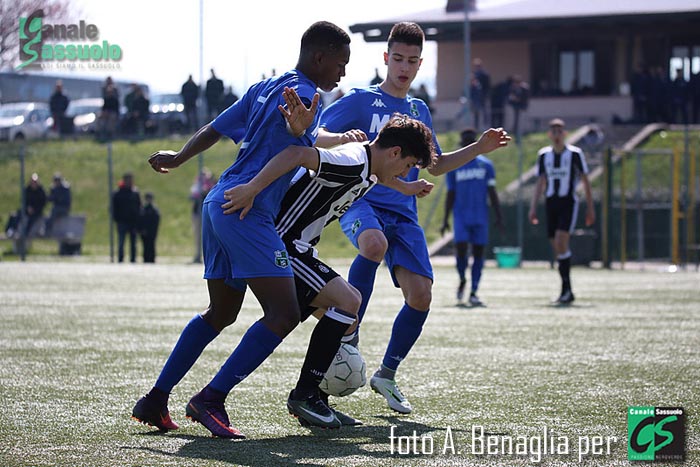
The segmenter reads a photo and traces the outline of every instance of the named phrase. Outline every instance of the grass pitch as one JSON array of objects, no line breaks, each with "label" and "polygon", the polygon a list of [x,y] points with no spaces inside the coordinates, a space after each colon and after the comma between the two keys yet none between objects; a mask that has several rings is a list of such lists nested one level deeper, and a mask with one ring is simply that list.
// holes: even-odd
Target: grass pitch
[{"label": "grass pitch", "polygon": [[[204,428],[183,419],[187,399],[207,383],[260,312],[251,293],[237,322],[214,341],[172,395],[170,409],[181,430],[163,435],[129,419],[133,403],[150,388],[184,324],[208,302],[200,267],[180,265],[121,265],[77,263],[4,263],[0,263],[0,466],[333,466],[628,465],[626,408],[631,405],[682,406],[686,409],[686,465],[700,466],[700,425],[695,417],[700,403],[700,276],[695,272],[623,271],[573,270],[577,303],[569,308],[553,308],[547,302],[559,291],[556,271],[534,267],[517,270],[485,269],[480,296],[489,307],[468,309],[454,307],[455,274],[450,266],[436,267],[433,307],[422,336],[409,358],[401,364],[397,380],[414,407],[414,413],[403,417],[390,412],[383,399],[365,387],[350,397],[335,400],[339,409],[364,420],[365,426],[329,431],[303,429],[286,411],[285,400],[297,377],[313,323],[302,323],[264,364],[229,395],[227,406],[234,424],[249,437],[244,441],[212,439]],[[362,331],[361,350],[371,370],[380,362],[401,297],[382,266]],[[570,454],[546,454],[537,462],[534,454],[477,456],[472,453],[472,428],[480,426],[489,433],[547,441],[544,426],[556,443],[567,437]],[[580,437],[616,437],[608,453],[578,459]],[[427,451],[431,439],[433,454],[401,454],[397,451]],[[346,276],[348,263],[337,263],[338,272]],[[391,425],[396,436],[391,454]]]}]

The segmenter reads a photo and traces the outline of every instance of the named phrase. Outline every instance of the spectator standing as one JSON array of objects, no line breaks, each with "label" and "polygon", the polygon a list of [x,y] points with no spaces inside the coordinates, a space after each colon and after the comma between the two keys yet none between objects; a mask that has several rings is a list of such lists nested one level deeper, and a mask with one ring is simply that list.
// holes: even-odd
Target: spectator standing
[{"label": "spectator standing", "polygon": [[201,235],[202,227],[202,205],[204,200],[211,189],[217,182],[209,168],[204,167],[195,179],[190,191],[190,198],[193,204],[192,215],[192,228],[194,240],[194,250],[193,263],[202,263],[202,239]]},{"label": "spectator standing", "polygon": [[133,174],[127,173],[123,175],[118,188],[114,193],[112,199],[112,216],[117,225],[118,237],[118,261],[121,263],[124,259],[124,246],[127,235],[129,236],[130,248],[130,260],[133,264],[136,260],[136,237],[140,219],[141,209],[141,205],[140,194],[133,184]]},{"label": "spectator standing", "polygon": [[634,121],[640,123],[647,123],[649,120],[649,103],[650,77],[648,69],[641,65],[639,65],[631,77],[630,90],[633,101],[633,109]]},{"label": "spectator standing", "polygon": [[135,89],[135,94],[133,99],[131,102],[131,107],[129,111],[130,126],[133,130],[138,138],[143,137],[146,131],[146,128],[148,121],[150,109],[150,102],[143,93],[141,86],[137,86]]},{"label": "spectator standing", "polygon": [[24,238],[26,238],[31,234],[32,228],[36,222],[42,218],[44,209],[47,202],[47,198],[46,193],[40,181],[37,173],[33,173],[28,184],[25,189],[25,209],[24,213],[27,217],[27,219],[23,233]]},{"label": "spectator standing", "polygon": [[140,233],[143,245],[143,263],[154,263],[156,256],[156,241],[160,219],[160,213],[157,207],[153,204],[154,196],[152,192],[147,192],[144,197],[144,205],[141,211]]},{"label": "spectator standing", "polygon": [[424,101],[431,113],[431,115],[434,111],[432,104],[432,100],[430,95],[424,83],[422,83],[414,94],[414,97],[418,98]]},{"label": "spectator standing", "polygon": [[510,92],[511,80],[509,77],[508,79],[496,85],[490,94],[491,118],[491,127],[496,128],[500,128],[504,126],[505,106]]},{"label": "spectator standing", "polygon": [[220,102],[218,111],[219,113],[226,109],[232,105],[239,100],[239,97],[233,92],[232,87],[228,86],[226,92],[223,96]]},{"label": "spectator standing", "polygon": [[673,123],[677,123],[688,124],[688,107],[687,102],[690,96],[688,84],[684,78],[682,69],[677,69],[675,78],[670,85],[670,96],[671,116],[670,121]]},{"label": "spectator standing", "polygon": [[508,101],[513,109],[514,113],[512,129],[514,134],[519,138],[520,136],[520,130],[519,126],[521,113],[527,109],[529,101],[529,86],[523,81],[519,75],[514,75],[511,85]]},{"label": "spectator standing", "polygon": [[[479,106],[477,107],[473,103],[475,117],[477,114],[483,117],[484,126],[486,126],[490,116],[487,113],[487,102],[489,102],[491,91],[491,78],[488,72],[483,68],[483,64],[481,58],[475,58],[473,61],[473,73],[475,78],[479,83],[482,98]],[[478,130],[478,122],[475,121],[475,126]]]},{"label": "spectator standing", "polygon": [[485,103],[485,97],[479,80],[473,75],[472,76],[470,87],[470,100],[472,108],[473,121],[473,125],[476,129],[480,128],[480,122],[482,116],[485,124],[486,118],[484,114]]},{"label": "spectator standing", "polygon": [[383,78],[380,76],[378,68],[375,68],[375,75],[370,82],[370,85],[378,85],[382,83],[383,82]]},{"label": "spectator standing", "polygon": [[61,135],[63,135],[67,133],[69,127],[66,121],[66,113],[69,103],[69,99],[63,92],[62,82],[60,80],[56,82],[54,93],[51,95],[49,103],[50,110],[53,120],[53,129]]},{"label": "spectator standing", "polygon": [[108,84],[104,90],[103,95],[103,102],[102,111],[100,115],[99,130],[98,138],[102,141],[111,140],[115,136],[119,120],[119,103],[118,92],[116,88],[113,84]]},{"label": "spectator standing", "polygon": [[224,85],[222,80],[215,75],[214,69],[210,69],[211,75],[210,79],[206,81],[205,95],[207,103],[207,116],[209,120],[217,116],[219,112],[219,108],[224,92]]},{"label": "spectator standing", "polygon": [[198,128],[197,109],[197,100],[199,96],[199,88],[193,80],[192,75],[189,75],[188,80],[182,85],[181,92],[187,121],[188,129],[193,131]]},{"label": "spectator standing", "polygon": [[70,184],[64,180],[63,176],[59,173],[55,173],[53,177],[53,182],[48,197],[48,201],[52,203],[51,213],[46,225],[46,234],[51,236],[53,227],[58,220],[69,215],[71,206],[71,197]]},{"label": "spectator standing", "polygon": [[699,71],[691,75],[689,86],[690,99],[691,109],[691,123],[700,123],[700,71]]}]

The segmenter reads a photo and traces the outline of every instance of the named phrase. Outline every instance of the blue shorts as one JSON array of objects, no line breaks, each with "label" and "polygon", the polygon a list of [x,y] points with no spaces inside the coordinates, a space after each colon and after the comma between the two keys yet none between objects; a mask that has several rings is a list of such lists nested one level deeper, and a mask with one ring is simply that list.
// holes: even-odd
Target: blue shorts
[{"label": "blue shorts", "polygon": [[240,290],[245,290],[245,279],[261,277],[294,277],[285,246],[275,229],[273,218],[251,210],[242,221],[237,213],[225,215],[218,202],[206,202],[202,208],[202,238],[205,268],[204,279],[225,279],[227,284]]},{"label": "blue shorts", "polygon": [[456,218],[454,221],[454,243],[467,243],[484,246],[488,243],[488,224],[465,224]]},{"label": "blue shorts", "polygon": [[363,200],[357,200],[340,219],[340,223],[342,230],[358,250],[358,236],[367,229],[377,229],[383,232],[388,242],[388,247],[385,260],[395,286],[399,287],[394,272],[395,266],[400,266],[414,273],[433,280],[433,273],[428,251],[426,239],[422,228],[413,220],[390,211],[372,207],[369,203]]}]

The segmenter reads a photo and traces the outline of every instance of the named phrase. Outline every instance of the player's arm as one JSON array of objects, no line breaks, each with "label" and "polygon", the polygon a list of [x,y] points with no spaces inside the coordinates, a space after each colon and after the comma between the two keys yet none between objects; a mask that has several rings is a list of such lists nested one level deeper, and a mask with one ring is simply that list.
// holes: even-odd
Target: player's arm
[{"label": "player's arm", "polygon": [[240,219],[244,218],[253,205],[254,199],[258,194],[283,175],[300,166],[313,170],[318,170],[320,163],[318,150],[303,146],[289,146],[272,158],[255,177],[248,182],[229,189],[224,192],[224,198],[228,201],[222,205],[225,214],[231,214],[241,209]]},{"label": "player's arm", "polygon": [[341,133],[336,133],[328,131],[326,128],[321,127],[319,130],[315,145],[315,146],[323,148],[330,148],[339,145],[351,142],[363,142],[368,140],[367,135],[362,130],[354,129]]},{"label": "player's arm", "polygon": [[153,169],[157,172],[162,173],[168,173],[170,169],[177,168],[195,155],[199,154],[214,145],[221,138],[221,134],[209,123],[198,130],[185,144],[179,152],[167,150],[157,151],[151,155],[148,161]]},{"label": "player's arm", "polygon": [[455,190],[448,190],[445,201],[444,210],[444,214],[442,226],[440,230],[441,235],[444,236],[446,231],[450,229],[449,220],[450,215],[453,209],[455,198]]},{"label": "player's arm", "polygon": [[586,199],[586,211],[585,220],[586,226],[592,226],[595,222],[595,213],[590,182],[586,174],[584,172],[581,176],[581,180],[583,185]]},{"label": "player's arm", "polygon": [[536,205],[546,186],[546,179],[545,175],[540,175],[538,178],[533,194],[533,195],[528,216],[530,221],[533,225],[537,225],[539,221],[536,214]]},{"label": "player's arm", "polygon": [[428,170],[433,175],[441,175],[445,173],[458,168],[470,162],[480,154],[486,154],[507,145],[511,138],[506,131],[501,128],[496,129],[492,128],[483,133],[479,140],[469,145],[454,151],[442,154]]},{"label": "player's arm", "polygon": [[501,235],[504,231],[504,224],[500,205],[500,201],[495,186],[488,186],[488,193],[490,204],[494,210],[496,218],[495,220],[495,224],[501,233]]},{"label": "player's arm", "polygon": [[401,193],[408,196],[412,196],[423,197],[428,195],[432,191],[434,184],[424,179],[420,179],[415,181],[409,182],[397,177],[393,177],[389,180],[379,182],[380,184],[388,187],[400,192]]}]

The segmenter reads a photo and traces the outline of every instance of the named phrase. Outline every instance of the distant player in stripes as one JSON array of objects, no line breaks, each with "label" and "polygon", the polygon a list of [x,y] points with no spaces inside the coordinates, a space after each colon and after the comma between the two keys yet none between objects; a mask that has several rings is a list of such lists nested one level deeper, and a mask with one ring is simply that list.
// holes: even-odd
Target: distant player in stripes
[{"label": "distant player in stripes", "polygon": [[294,274],[302,321],[313,313],[320,318],[312,334],[304,363],[295,389],[290,393],[287,404],[288,410],[303,424],[337,429],[342,425],[358,425],[359,421],[327,406],[327,396],[321,397],[319,384],[338,350],[344,333],[355,321],[361,302],[361,294],[331,268],[316,257],[315,247],[325,226],[336,220],[358,199],[362,197],[377,183],[394,186],[409,195],[428,193],[433,185],[423,180],[408,182],[394,179],[400,176],[405,177],[413,167],[428,167],[433,161],[434,149],[431,131],[420,121],[396,114],[390,119],[371,143],[348,143],[331,150],[291,146],[276,156],[249,182],[228,190],[224,196],[229,200],[224,206],[226,215],[240,211],[239,218],[245,218],[254,203],[255,197],[272,183],[297,166],[302,166],[285,196],[276,221],[276,228],[285,244]]},{"label": "distant player in stripes", "polygon": [[595,213],[592,199],[590,183],[587,176],[588,169],[583,151],[577,147],[565,144],[566,131],[564,121],[558,117],[549,122],[549,135],[552,145],[540,149],[537,163],[538,179],[533,195],[529,212],[529,221],[536,225],[539,221],[536,214],[536,206],[540,196],[545,192],[546,203],[547,233],[558,261],[558,267],[562,283],[561,294],[553,303],[564,305],[572,303],[575,298],[571,288],[570,271],[572,253],[569,247],[570,235],[576,224],[578,212],[578,198],[575,191],[580,180],[583,184],[586,201],[585,225],[590,227],[595,221]]},{"label": "distant player in stripes", "polygon": [[[383,396],[391,409],[401,413],[410,413],[413,407],[397,386],[395,376],[398,366],[408,355],[420,336],[429,311],[432,298],[433,274],[424,233],[419,223],[415,196],[408,196],[390,187],[379,186],[352,206],[340,219],[341,228],[359,252],[350,269],[348,281],[361,292],[363,301],[358,315],[360,323],[371,297],[378,266],[385,260],[395,286],[401,288],[405,302],[397,314],[382,363],[370,380],[371,388]],[[316,146],[327,147],[345,142],[373,139],[394,112],[399,112],[421,121],[432,129],[432,120],[429,108],[422,100],[411,97],[408,93],[422,63],[423,31],[417,23],[401,22],[393,26],[388,39],[388,50],[383,54],[388,76],[380,85],[352,89],[325,109]],[[442,153],[436,140],[434,141],[439,158],[429,171],[432,175],[440,175],[463,165],[477,156],[506,145],[510,139],[502,129],[490,129],[474,144],[449,153]],[[407,180],[416,180],[419,170],[410,170]],[[348,332],[355,333],[354,325]]]},{"label": "distant player in stripes", "polygon": [[201,423],[215,436],[226,438],[244,438],[243,434],[231,425],[224,403],[229,392],[260,365],[298,324],[300,315],[293,275],[286,248],[274,227],[274,221],[294,173],[290,173],[278,179],[257,197],[255,205],[243,220],[223,214],[224,191],[250,181],[278,152],[291,145],[314,146],[319,116],[317,87],[327,91],[334,89],[343,76],[350,56],[350,36],[333,23],[317,22],[310,26],[302,36],[299,58],[295,69],[253,85],[242,98],[191,137],[180,151],[158,151],[148,160],[153,169],[161,173],[177,167],[214,144],[224,135],[241,144],[236,160],[221,176],[206,198],[202,210],[204,263],[210,303],[207,309],[187,323],[151,391],[138,401],[131,414],[136,419],[166,431],[179,428],[171,419],[167,406],[170,392],[194,364],[206,346],[237,318],[248,285],[260,303],[265,315],[248,329],[236,348],[208,385],[190,399],[185,411],[187,416]]},{"label": "distant player in stripes", "polygon": [[[484,263],[484,251],[489,235],[489,200],[495,214],[495,224],[502,232],[504,228],[496,186],[495,172],[492,162],[482,154],[469,163],[447,174],[447,191],[443,224],[441,231],[442,235],[449,227],[449,216],[453,214],[454,230],[454,242],[456,250],[456,265],[459,277],[459,285],[457,291],[457,299],[460,304],[463,300],[466,283],[466,271],[468,263],[468,249],[470,244],[472,249],[471,286],[468,302],[471,306],[482,306],[483,304],[477,295],[480,280]],[[477,132],[472,128],[466,128],[460,134],[460,146],[467,146],[476,140]]]}]

